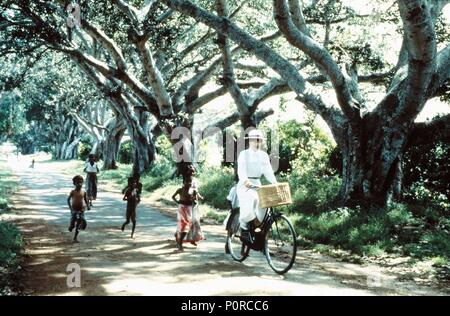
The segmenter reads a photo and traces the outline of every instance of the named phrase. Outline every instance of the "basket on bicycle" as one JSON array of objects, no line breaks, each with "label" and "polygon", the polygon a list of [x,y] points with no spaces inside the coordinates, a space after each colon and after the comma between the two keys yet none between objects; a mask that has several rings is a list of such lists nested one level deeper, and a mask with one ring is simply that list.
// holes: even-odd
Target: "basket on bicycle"
[{"label": "basket on bicycle", "polygon": [[289,183],[275,183],[277,184],[266,185],[259,187],[257,191],[259,198],[260,207],[263,208],[274,207],[284,205],[291,204],[292,202]]}]

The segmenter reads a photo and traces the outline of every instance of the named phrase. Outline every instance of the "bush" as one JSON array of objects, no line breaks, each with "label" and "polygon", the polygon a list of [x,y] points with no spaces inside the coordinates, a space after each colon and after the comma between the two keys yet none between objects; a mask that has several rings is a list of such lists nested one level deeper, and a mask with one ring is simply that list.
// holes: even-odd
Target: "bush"
[{"label": "bush", "polygon": [[405,200],[411,203],[419,204],[423,206],[428,206],[440,211],[443,212],[450,210],[450,201],[448,197],[444,194],[439,192],[433,191],[427,187],[424,183],[417,182],[411,185],[406,191],[404,195],[405,196]]},{"label": "bush", "polygon": [[449,257],[450,253],[450,233],[447,231],[440,230],[438,231],[426,231],[420,239],[419,244],[420,246],[416,255],[420,257],[425,257],[437,255],[444,255]]},{"label": "bush", "polygon": [[293,222],[300,236],[314,243],[325,244],[348,250],[358,255],[377,256],[385,252],[394,252],[415,257],[420,259],[424,258],[440,256],[444,258],[449,258],[450,250],[450,219],[441,216],[431,227],[429,218],[424,215],[432,211],[428,209],[405,204],[393,203],[386,209],[339,208],[335,210],[323,212],[319,214],[295,214]]},{"label": "bush", "polygon": [[408,225],[412,225],[417,224],[417,222],[414,218],[412,212],[408,209],[407,205],[398,203],[394,203],[392,204],[391,204],[386,214],[389,225],[393,227],[397,227],[399,228]]},{"label": "bush", "polygon": [[130,175],[131,175],[132,171],[132,165],[120,165],[118,169],[109,170],[105,170],[99,173],[99,180],[108,180],[113,181],[125,187],[127,184],[127,180]]},{"label": "bush", "polygon": [[81,142],[78,147],[78,156],[80,160],[85,161],[86,161],[92,149],[92,145],[89,143],[87,143]]},{"label": "bush", "polygon": [[232,186],[235,185],[234,176],[234,172],[232,168],[212,168],[201,173],[199,181],[200,181],[200,186],[199,191],[200,193],[208,204],[215,208],[222,209],[228,209],[228,202],[226,198]]},{"label": "bush", "polygon": [[329,176],[317,177],[314,175],[306,175],[302,177],[297,177],[294,175],[289,180],[293,197],[293,203],[289,208],[291,212],[314,213],[319,213],[333,206],[335,200],[338,194],[341,183],[339,176]]},{"label": "bush", "polygon": [[133,152],[134,152],[133,145],[131,141],[126,141],[121,144],[120,147],[118,155],[118,160],[120,163],[127,164],[132,164],[134,155]]},{"label": "bush", "polygon": [[295,169],[295,162],[301,160],[302,164],[306,161],[314,161],[317,157],[321,158],[328,155],[333,149],[332,141],[316,123],[316,117],[313,113],[309,113],[305,123],[301,123],[295,120],[283,121],[278,121],[275,127],[263,127],[268,138],[268,151],[271,152],[272,136],[276,134],[279,140],[278,147],[279,157],[279,166],[278,171],[283,172],[289,172]]},{"label": "bush", "polygon": [[143,185],[143,189],[147,191],[152,191],[156,189],[161,188],[168,180],[172,179],[175,171],[175,167],[171,160],[163,156],[158,156],[157,160],[150,170],[145,174],[141,178],[141,182]]},{"label": "bush", "polygon": [[7,222],[0,222],[0,266],[5,267],[11,268],[18,264],[18,259],[16,254],[19,252],[23,244],[22,238],[20,232],[14,224]]},{"label": "bush", "polygon": [[[11,294],[10,288],[15,286],[10,277],[11,273],[17,272],[16,271],[19,266],[20,260],[18,255],[23,245],[22,237],[17,227],[12,223],[0,220],[0,272],[1,276],[0,281],[0,296]],[[8,171],[0,170],[0,213],[8,210],[8,197],[11,195],[15,188],[15,183],[9,178],[10,174]]]},{"label": "bush", "polygon": [[448,158],[450,155],[450,143],[443,141],[439,141],[410,147],[404,155],[404,170],[405,170],[403,182],[406,188],[412,188],[412,191],[428,198],[432,195],[437,195],[441,194],[447,198],[447,204],[450,197],[450,181],[448,181],[450,174],[450,161]]}]

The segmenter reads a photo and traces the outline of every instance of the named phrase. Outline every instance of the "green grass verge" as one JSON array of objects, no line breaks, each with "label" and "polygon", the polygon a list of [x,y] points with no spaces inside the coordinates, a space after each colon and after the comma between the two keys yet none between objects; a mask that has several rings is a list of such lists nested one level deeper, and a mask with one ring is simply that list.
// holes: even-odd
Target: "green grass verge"
[{"label": "green grass verge", "polygon": [[339,208],[319,214],[307,215],[299,213],[289,215],[299,235],[315,244],[322,244],[349,251],[353,254],[370,257],[379,257],[388,254],[397,254],[414,258],[420,260],[435,258],[437,265],[447,265],[450,253],[450,221],[448,216],[440,216],[435,222],[430,223],[431,218],[436,218],[432,214],[440,212],[426,207],[422,208],[413,207],[403,204],[392,204],[386,210],[378,209],[359,209]]},{"label": "green grass verge", "polygon": [[14,284],[12,280],[14,273],[16,273],[20,267],[20,252],[23,246],[23,240],[19,230],[14,224],[4,219],[3,215],[11,211],[9,204],[9,198],[15,191],[17,187],[17,183],[12,176],[11,172],[3,161],[0,161],[0,296],[14,294]]}]

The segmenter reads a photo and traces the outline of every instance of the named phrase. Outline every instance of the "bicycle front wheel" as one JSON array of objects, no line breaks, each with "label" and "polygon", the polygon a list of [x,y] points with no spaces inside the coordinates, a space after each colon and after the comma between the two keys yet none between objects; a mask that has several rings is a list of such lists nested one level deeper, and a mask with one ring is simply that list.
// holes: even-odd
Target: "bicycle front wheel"
[{"label": "bicycle front wheel", "polygon": [[284,215],[277,215],[274,219],[266,236],[266,239],[264,251],[265,255],[270,266],[276,273],[283,274],[290,270],[295,261],[297,249],[296,234],[292,224],[290,222]]},{"label": "bicycle front wheel", "polygon": [[232,228],[228,230],[227,241],[227,246],[230,254],[235,261],[241,262],[245,260],[248,256],[250,249],[250,248],[241,241],[240,236],[241,229],[240,228],[236,230],[238,231],[237,232],[233,232]]}]

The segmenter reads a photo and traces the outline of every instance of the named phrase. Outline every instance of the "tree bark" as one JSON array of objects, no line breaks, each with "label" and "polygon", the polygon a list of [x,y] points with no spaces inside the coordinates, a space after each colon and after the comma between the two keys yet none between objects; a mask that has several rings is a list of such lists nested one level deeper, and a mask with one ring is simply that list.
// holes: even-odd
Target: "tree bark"
[{"label": "tree bark", "polygon": [[115,116],[107,126],[108,131],[102,146],[103,165],[103,169],[106,170],[117,169],[117,165],[116,161],[118,156],[121,141],[126,129],[125,125],[121,119]]},{"label": "tree bark", "polygon": [[69,117],[70,118],[61,118],[60,126],[59,127],[55,134],[55,147],[53,157],[57,160],[65,160],[76,159],[78,156],[78,145],[81,139],[79,134],[78,125],[73,119]]},{"label": "tree bark", "polygon": [[345,137],[341,140],[342,160],[342,177],[343,181],[341,189],[340,195],[344,203],[351,204],[370,204],[385,205],[393,192],[395,198],[400,197],[401,181],[401,154],[405,150],[408,136],[404,128],[400,125],[384,121],[381,119],[365,117],[363,123],[356,132],[350,126]]},{"label": "tree bark", "polygon": [[136,110],[136,116],[138,117],[140,126],[134,126],[135,121],[128,122],[128,128],[131,133],[134,147],[135,157],[133,167],[133,175],[141,174],[150,169],[156,157],[156,150],[151,133],[149,128],[149,124],[148,119],[149,113],[140,110]]},{"label": "tree bark", "polygon": [[176,0],[160,0],[169,7],[190,16],[196,20],[203,23],[232,40],[277,72],[280,76],[297,95],[297,99],[309,109],[321,115],[330,127],[334,137],[343,154],[343,182],[341,190],[341,198],[346,202],[355,201],[385,205],[396,178],[402,173],[398,169],[400,158],[406,147],[409,135],[414,126],[414,120],[423,108],[427,100],[434,96],[438,90],[449,76],[450,48],[445,48],[437,53],[435,26],[436,17],[446,1],[433,2],[422,0],[398,0],[398,4],[404,32],[403,65],[394,78],[386,96],[373,111],[368,112],[358,91],[357,76],[340,69],[327,50],[312,40],[309,35],[302,27],[300,2],[292,0],[287,4],[286,0],[274,0],[274,16],[280,31],[289,42],[311,58],[319,70],[323,71],[331,82],[335,91],[339,108],[327,104],[307,86],[307,82],[293,65],[276,52],[256,39],[225,17],[213,15],[190,1]]}]

